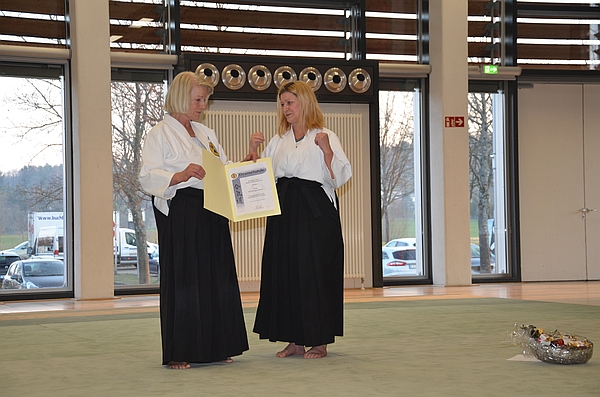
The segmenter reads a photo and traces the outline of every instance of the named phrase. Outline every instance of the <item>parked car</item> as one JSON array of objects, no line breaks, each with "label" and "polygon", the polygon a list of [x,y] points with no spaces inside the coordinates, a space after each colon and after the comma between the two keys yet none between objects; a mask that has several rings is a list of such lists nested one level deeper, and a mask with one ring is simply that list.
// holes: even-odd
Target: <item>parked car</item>
[{"label": "parked car", "polygon": [[156,259],[158,259],[159,248],[158,244],[150,242],[147,242],[147,251],[149,255],[156,256]]},{"label": "parked car", "polygon": [[[152,275],[160,276],[160,267],[158,253],[158,249],[154,250],[156,251],[151,252],[148,253],[149,257],[149,273]],[[150,244],[154,244],[152,243],[148,243],[149,246],[148,249],[150,251]]]},{"label": "parked car", "polygon": [[400,238],[391,240],[387,243],[386,243],[384,247],[396,247],[409,246],[416,247],[416,238]]},{"label": "parked car", "polygon": [[17,253],[10,250],[6,250],[4,251],[0,251],[0,283],[8,271],[9,267],[12,263],[21,259]]},{"label": "parked car", "polygon": [[35,259],[19,260],[12,263],[2,281],[2,289],[26,289],[63,287],[65,284],[65,266],[63,261],[50,258],[46,259]]},{"label": "parked car", "polygon": [[[471,244],[471,266],[472,274],[480,274],[480,262],[481,258],[480,249],[479,245],[475,244]],[[495,262],[495,256],[493,252],[490,252],[491,270],[492,274],[494,272]]]},{"label": "parked car", "polygon": [[25,241],[10,249],[5,250],[8,251],[16,253],[21,259],[27,259],[29,256],[28,252],[29,242]]},{"label": "parked car", "polygon": [[[135,233],[132,229],[125,229],[121,228],[119,232],[123,235],[120,241],[120,247],[115,245],[115,259],[119,265],[127,267],[134,266],[132,267],[137,267],[137,245]],[[159,245],[151,242],[147,242],[147,250],[150,260],[154,259],[158,262]]]},{"label": "parked car", "polygon": [[411,275],[415,275],[417,271],[416,266],[416,248],[410,246],[392,247],[386,247],[384,246],[382,250],[383,277],[390,277]]}]

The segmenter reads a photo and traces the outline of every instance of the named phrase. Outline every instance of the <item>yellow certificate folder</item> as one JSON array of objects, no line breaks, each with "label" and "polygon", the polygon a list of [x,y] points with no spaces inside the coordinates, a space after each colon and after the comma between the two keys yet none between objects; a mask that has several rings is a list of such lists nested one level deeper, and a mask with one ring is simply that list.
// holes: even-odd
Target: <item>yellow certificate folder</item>
[{"label": "yellow certificate folder", "polygon": [[232,163],[224,165],[219,158],[215,156],[209,151],[203,149],[203,166],[206,171],[206,175],[204,179],[204,208],[221,215],[235,222],[250,219],[281,214],[272,165],[270,158],[265,158],[252,162]]}]

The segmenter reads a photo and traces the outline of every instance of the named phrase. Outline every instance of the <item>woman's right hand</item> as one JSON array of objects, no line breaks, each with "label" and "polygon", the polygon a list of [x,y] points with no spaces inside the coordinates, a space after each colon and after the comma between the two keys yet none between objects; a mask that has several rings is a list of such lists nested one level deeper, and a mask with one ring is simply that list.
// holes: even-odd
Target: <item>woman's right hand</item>
[{"label": "woman's right hand", "polygon": [[202,180],[205,176],[206,172],[203,167],[199,165],[194,163],[190,163],[183,171],[177,172],[174,174],[171,180],[170,185],[171,186],[175,185],[179,183],[186,182],[192,177]]}]

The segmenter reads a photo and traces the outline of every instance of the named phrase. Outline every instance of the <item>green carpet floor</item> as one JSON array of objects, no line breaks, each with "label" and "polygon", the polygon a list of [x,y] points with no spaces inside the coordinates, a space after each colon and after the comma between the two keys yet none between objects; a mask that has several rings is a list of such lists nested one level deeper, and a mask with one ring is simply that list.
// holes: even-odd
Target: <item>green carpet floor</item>
[{"label": "green carpet floor", "polygon": [[198,365],[183,371],[169,370],[161,365],[159,321],[157,313],[116,314],[109,316],[96,316],[17,320],[8,315],[0,317],[0,396],[344,396],[528,396],[543,397],[600,396],[600,358],[594,357],[585,365],[564,365],[508,360],[522,353],[521,349],[511,344],[509,334],[516,322],[583,336],[600,344],[600,307],[500,299],[458,299],[447,300],[398,301],[375,303],[350,303],[345,305],[345,336],[329,347],[329,354],[325,359],[307,360],[298,357],[277,359],[274,353],[285,345],[259,340],[251,331],[255,309],[245,309],[251,349],[231,364]]}]

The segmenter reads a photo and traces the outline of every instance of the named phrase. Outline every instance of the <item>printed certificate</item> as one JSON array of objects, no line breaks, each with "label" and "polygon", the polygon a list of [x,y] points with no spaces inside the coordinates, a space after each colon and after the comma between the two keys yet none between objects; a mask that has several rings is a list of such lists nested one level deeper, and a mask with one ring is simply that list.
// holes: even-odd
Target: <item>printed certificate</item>
[{"label": "printed certificate", "polygon": [[203,166],[206,171],[206,175],[204,179],[204,208],[224,216],[233,221],[238,221],[273,215],[279,215],[281,212],[270,158],[259,159],[255,162],[232,163],[224,166],[220,159],[208,151],[203,150]]}]

